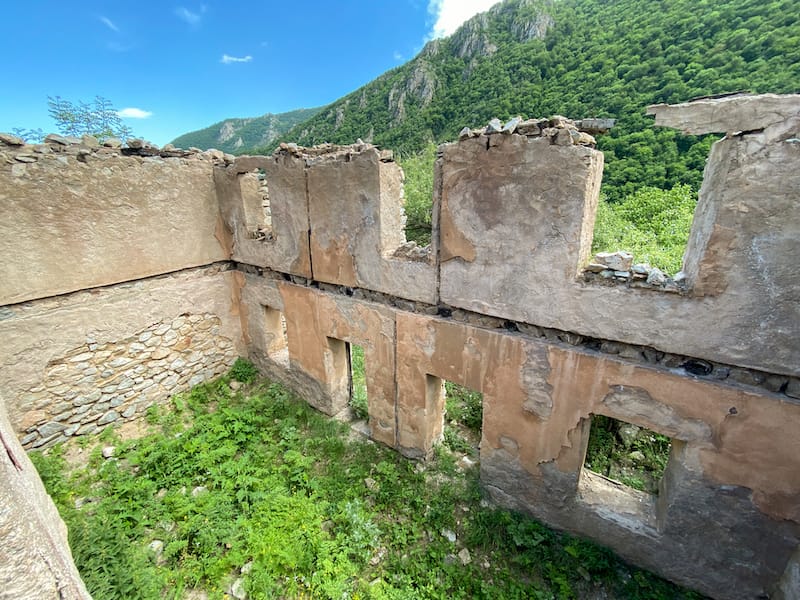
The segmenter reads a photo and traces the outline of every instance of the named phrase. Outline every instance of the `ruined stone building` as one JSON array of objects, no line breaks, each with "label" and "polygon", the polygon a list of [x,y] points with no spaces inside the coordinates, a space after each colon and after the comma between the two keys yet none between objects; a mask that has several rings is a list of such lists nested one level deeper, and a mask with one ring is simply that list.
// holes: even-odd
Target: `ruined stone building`
[{"label": "ruined stone building", "polygon": [[[426,250],[407,243],[403,233],[402,174],[390,153],[366,144],[312,149],[286,147],[270,157],[242,157],[144,146],[113,148],[56,137],[34,148],[7,136],[0,138],[0,435],[0,594],[14,596],[22,572],[29,597],[86,597],[66,547],[64,529],[23,449],[40,448],[142,415],[148,406],[226,371],[237,356],[248,356],[266,374],[294,389],[318,409],[333,416],[346,407],[349,397],[348,343],[365,347],[370,436],[412,458],[425,458],[442,435],[444,379],[483,393],[484,407],[480,461],[482,485],[497,504],[527,512],[549,525],[598,540],[632,562],[717,598],[800,598],[800,138],[800,96],[741,96],[650,108],[658,124],[695,134],[722,133],[708,161],[681,278],[651,282],[616,267],[597,275],[587,271],[604,156],[565,121],[493,132],[466,132],[458,142],[441,146],[435,172],[433,244]],[[671,438],[671,455],[656,496],[633,490],[583,468],[588,436],[595,414],[648,428]]]}]

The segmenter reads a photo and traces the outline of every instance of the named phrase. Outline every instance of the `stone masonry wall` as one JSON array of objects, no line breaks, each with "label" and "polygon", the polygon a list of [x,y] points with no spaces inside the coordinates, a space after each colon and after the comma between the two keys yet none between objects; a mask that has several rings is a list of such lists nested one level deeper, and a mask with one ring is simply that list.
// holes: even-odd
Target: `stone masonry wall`
[{"label": "stone masonry wall", "polygon": [[[800,95],[727,97],[652,109],[657,122],[693,133],[726,133],[711,151],[682,273],[665,283],[645,285],[622,267],[587,271],[603,161],[590,135],[565,118],[490,123],[486,128],[462,131],[458,142],[442,146],[435,170],[432,245],[421,249],[402,236],[402,173],[389,152],[364,144],[307,149],[286,143],[271,157],[231,157],[212,152],[200,156],[134,143],[123,149],[102,149],[86,141],[54,140],[37,149],[1,135],[0,191],[7,214],[3,245],[24,249],[25,260],[8,261],[0,289],[0,398],[20,439],[37,448],[141,414],[148,405],[225,370],[237,355],[248,354],[265,373],[295,389],[319,410],[335,416],[347,410],[351,384],[348,344],[364,347],[370,436],[412,458],[426,458],[441,439],[444,414],[443,379],[483,393],[484,413],[480,451],[482,485],[493,500],[609,546],[629,560],[717,598],[798,597],[800,542],[800,279],[794,262],[800,250]],[[583,468],[592,418],[598,414],[650,429],[672,439],[671,455],[657,495],[637,491]],[[269,215],[254,188],[254,181],[267,182]],[[58,256],[38,248],[49,235],[60,242]],[[40,197],[59,198],[59,205],[35,209]],[[93,221],[107,202],[112,223]],[[97,235],[74,234],[95,227]]]},{"label": "stone masonry wall", "polygon": [[34,448],[66,440],[69,436],[98,433],[105,425],[133,417],[157,401],[226,372],[236,357],[234,343],[230,338],[220,335],[220,318],[211,314],[185,314],[164,322],[157,322],[123,340],[100,343],[89,337],[84,344],[71,350],[64,356],[47,362],[42,382],[22,392],[33,409],[26,412],[18,425],[24,446]]},{"label": "stone masonry wall", "polygon": [[235,275],[224,265],[184,271],[147,280],[5,307],[0,314],[0,334],[5,344],[0,359],[0,399],[4,400],[15,428],[27,448],[46,447],[72,436],[98,432],[110,424],[141,417],[149,406],[225,372],[243,351],[238,312],[232,310],[231,286]]}]

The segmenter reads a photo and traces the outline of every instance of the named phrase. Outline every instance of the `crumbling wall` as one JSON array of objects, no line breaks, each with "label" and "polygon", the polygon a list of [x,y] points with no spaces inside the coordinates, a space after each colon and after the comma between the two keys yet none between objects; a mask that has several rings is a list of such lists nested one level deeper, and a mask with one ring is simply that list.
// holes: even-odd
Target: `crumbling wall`
[{"label": "crumbling wall", "polygon": [[[404,248],[404,239],[381,234],[398,223],[392,212],[401,202],[392,158],[367,145],[302,149],[287,144],[270,160],[294,164],[295,180],[283,179],[269,192],[307,187],[310,275],[288,275],[262,251],[257,266],[239,280],[251,354],[261,366],[313,398],[312,404],[332,415],[344,409],[347,398],[347,367],[339,341],[365,345],[371,435],[411,457],[425,457],[442,436],[443,379],[483,392],[484,418],[480,456],[482,484],[497,503],[530,513],[556,527],[596,539],[636,563],[718,598],[749,598],[794,586],[800,525],[800,444],[793,433],[800,427],[800,313],[800,282],[793,266],[800,230],[798,217],[800,96],[720,98],[678,107],[655,107],[659,125],[676,110],[693,134],[724,123],[726,136],[712,150],[682,275],[663,283],[621,269],[607,278],[584,270],[588,263],[603,161],[591,138],[564,118],[491,125],[481,131],[464,130],[458,142],[441,146],[436,170],[433,245],[404,254],[385,245]],[[669,436],[672,452],[657,495],[636,491],[583,468],[592,416],[604,415]],[[261,314],[268,303],[286,318],[284,352],[277,361]],[[394,428],[391,419],[391,378],[370,368],[370,360],[394,366]],[[400,255],[410,265],[395,270]]]},{"label": "crumbling wall", "polygon": [[199,153],[157,148],[135,141],[126,148],[99,144],[93,138],[73,139],[49,135],[44,144],[29,146],[8,135],[0,139],[0,229],[0,240],[5,256],[19,258],[0,264],[0,335],[4,341],[0,361],[0,397],[25,448],[45,447],[79,434],[94,433],[110,424],[140,417],[148,406],[226,371],[243,349],[233,273],[227,260],[231,254],[217,200],[214,164],[231,164],[232,157],[215,152]]},{"label": "crumbling wall", "polygon": [[[462,131],[458,142],[441,146],[435,172],[432,245],[420,249],[402,236],[402,173],[390,154],[367,144],[302,148],[287,143],[271,157],[193,156],[140,147],[108,151],[67,149],[63,196],[65,214],[79,214],[83,197],[69,178],[87,168],[90,182],[106,176],[115,221],[134,215],[131,245],[153,227],[163,260],[148,263],[148,279],[114,255],[121,284],[100,267],[83,274],[81,259],[121,251],[102,231],[66,276],[58,273],[52,256],[32,254],[39,273],[52,273],[57,286],[44,285],[15,260],[8,273],[29,288],[2,288],[9,304],[0,310],[0,334],[10,341],[0,352],[0,391],[18,435],[30,446],[42,446],[141,412],[149,403],[222,371],[238,353],[247,353],[266,374],[292,387],[327,415],[346,415],[350,391],[349,344],[365,348],[369,436],[411,457],[426,458],[442,437],[445,379],[483,392],[484,414],[480,453],[482,485],[497,503],[533,514],[550,525],[594,538],[634,562],[719,599],[797,595],[800,516],[800,278],[794,263],[800,237],[800,95],[721,98],[652,109],[659,124],[676,125],[691,133],[724,132],[709,160],[681,276],[663,283],[608,265],[588,264],[603,161],[592,137],[566,118],[490,123],[486,129]],[[670,437],[673,449],[657,495],[637,491],[583,468],[589,432],[595,415],[611,417]],[[0,180],[24,196],[39,186],[24,179],[42,157],[26,147],[6,146]],[[174,195],[176,216],[197,212],[200,232],[192,231],[189,253],[167,256],[181,244],[170,212],[156,222],[153,210],[165,193]],[[193,195],[155,191],[178,184],[182,172],[200,180]],[[29,245],[51,230],[29,218],[20,239]],[[130,177],[146,191],[140,212],[130,200]],[[133,159],[123,176],[106,165]],[[54,228],[58,240],[72,235]]]}]

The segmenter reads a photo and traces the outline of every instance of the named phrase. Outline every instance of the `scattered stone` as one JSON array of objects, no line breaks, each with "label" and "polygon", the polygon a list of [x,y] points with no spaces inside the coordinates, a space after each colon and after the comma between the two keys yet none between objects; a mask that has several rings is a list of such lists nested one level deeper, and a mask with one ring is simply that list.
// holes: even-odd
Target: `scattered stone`
[{"label": "scattered stone", "polygon": [[64,136],[57,134],[48,134],[44,139],[44,143],[51,144],[56,144],[66,146],[70,143],[68,139]]},{"label": "scattered stone", "polygon": [[380,547],[374,555],[370,558],[369,563],[372,566],[377,566],[382,560],[386,553],[386,549],[384,547]]},{"label": "scattered stone", "polygon": [[239,600],[246,600],[247,594],[244,588],[244,583],[242,578],[237,578],[232,584],[230,590],[230,595]]},{"label": "scattered stone", "polygon": [[144,148],[145,144],[145,140],[138,138],[131,138],[126,140],[126,143],[129,149],[140,149]]},{"label": "scattered stone", "polygon": [[472,561],[468,548],[464,548],[458,552],[458,557],[462,565],[465,566],[471,563]]},{"label": "scattered stone", "polygon": [[560,146],[566,146],[574,144],[570,130],[563,128],[561,129],[557,129],[555,135],[551,138],[554,144]]},{"label": "scattered stone", "polygon": [[536,119],[530,119],[519,122],[515,131],[519,134],[530,136],[537,136],[541,135],[541,130],[539,126],[539,121]]},{"label": "scattered stone", "polygon": [[107,459],[113,457],[115,451],[115,447],[113,446],[105,446],[102,450],[102,456]]},{"label": "scattered stone", "polygon": [[632,265],[633,257],[631,253],[623,251],[618,251],[613,253],[605,252],[597,253],[594,258],[595,263],[604,265],[609,269],[615,271],[629,271]]},{"label": "scattered stone", "polygon": [[156,539],[151,542],[148,546],[148,549],[156,555],[157,557],[161,555],[164,547],[164,542],[160,540]]},{"label": "scattered stone", "polygon": [[36,156],[29,154],[18,154],[13,156],[16,161],[24,163],[32,163],[38,160]]},{"label": "scattered stone", "polygon": [[659,286],[665,284],[667,279],[665,274],[661,270],[657,268],[652,268],[647,278],[646,283]]},{"label": "scattered stone", "polygon": [[84,134],[81,138],[81,143],[85,146],[89,148],[99,148],[100,144],[99,140],[94,136],[88,134]]},{"label": "scattered stone", "polygon": [[103,146],[109,148],[121,148],[123,143],[121,140],[115,137],[110,137],[103,142]]},{"label": "scattered stone", "polygon": [[197,486],[192,490],[191,495],[194,497],[196,497],[208,491],[208,490],[206,486]]},{"label": "scattered stone", "polygon": [[679,284],[685,281],[686,277],[685,273],[683,271],[680,271],[673,277],[673,281],[678,284]]},{"label": "scattered stone", "polygon": [[517,116],[508,121],[502,128],[502,133],[511,134],[515,132],[518,126],[522,121],[521,117]]},{"label": "scattered stone", "polygon": [[600,263],[596,263],[592,262],[593,263],[589,263],[585,269],[587,271],[595,273],[599,273],[607,269],[606,265]]},{"label": "scattered stone", "polygon": [[618,433],[619,436],[626,448],[630,447],[636,440],[641,432],[641,428],[633,424],[627,423],[622,423],[619,428]]},{"label": "scattered stone", "polygon": [[469,127],[465,127],[460,131],[458,139],[461,141],[472,137],[473,137],[473,135],[472,131]]},{"label": "scattered stone", "polygon": [[637,450],[630,453],[628,456],[632,461],[641,462],[645,461],[645,456],[642,452]]},{"label": "scattered stone", "polygon": [[242,566],[240,570],[241,575],[242,574],[247,574],[251,572],[254,564],[253,561],[249,561]]},{"label": "scattered stone", "polygon": [[458,464],[461,469],[466,470],[474,466],[475,462],[469,457],[465,455],[459,459]]},{"label": "scattered stone", "polygon": [[26,143],[22,138],[6,133],[0,133],[0,143],[9,146],[22,146]]},{"label": "scattered stone", "polygon": [[800,379],[790,378],[788,382],[787,386],[785,390],[785,394],[793,398],[800,399]]},{"label": "scattered stone", "polygon": [[445,528],[443,528],[440,532],[440,534],[450,542],[455,543],[457,539],[455,532]]},{"label": "scattered stone", "polygon": [[502,131],[503,125],[501,121],[497,118],[490,119],[490,121],[486,129],[486,134],[498,133]]},{"label": "scattered stone", "polygon": [[379,485],[374,479],[368,477],[364,479],[364,483],[367,489],[374,492],[378,491],[380,486]]},{"label": "scattered stone", "polygon": [[229,387],[234,391],[238,390],[242,387],[242,383],[236,380],[231,380],[229,383]]}]

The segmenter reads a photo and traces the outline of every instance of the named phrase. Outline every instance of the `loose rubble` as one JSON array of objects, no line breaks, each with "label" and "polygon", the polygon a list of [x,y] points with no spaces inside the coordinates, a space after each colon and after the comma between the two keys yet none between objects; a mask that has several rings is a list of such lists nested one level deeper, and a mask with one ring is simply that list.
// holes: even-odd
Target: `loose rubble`
[{"label": "loose rubble", "polygon": [[683,293],[687,292],[685,277],[681,272],[670,278],[659,269],[643,263],[633,264],[633,254],[623,251],[617,251],[612,253],[605,252],[597,253],[583,271],[583,280],[587,282],[595,282],[607,285],[615,285],[624,284],[630,287],[657,290],[674,293]]},{"label": "loose rubble", "polygon": [[82,162],[93,160],[105,160],[117,156],[152,157],[207,160],[225,166],[232,164],[235,159],[233,155],[214,149],[203,151],[197,148],[182,150],[169,143],[162,148],[141,138],[131,138],[123,142],[116,138],[108,138],[101,142],[93,136],[85,135],[81,137],[63,136],[59,134],[48,134],[41,144],[29,144],[19,137],[6,133],[0,133],[0,160],[9,164],[19,163],[28,164],[44,160],[63,160],[65,156],[75,156]]}]

